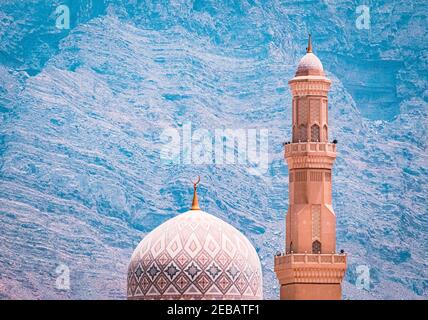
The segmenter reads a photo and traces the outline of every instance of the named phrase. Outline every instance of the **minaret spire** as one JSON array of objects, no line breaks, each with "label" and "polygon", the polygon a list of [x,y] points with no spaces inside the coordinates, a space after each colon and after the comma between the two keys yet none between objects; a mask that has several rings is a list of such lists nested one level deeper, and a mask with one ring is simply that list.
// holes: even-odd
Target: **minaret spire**
[{"label": "minaret spire", "polygon": [[198,176],[198,180],[195,182],[192,181],[194,187],[194,191],[192,205],[191,210],[200,210],[199,204],[198,201],[197,190],[197,186],[200,182],[200,176]]},{"label": "minaret spire", "polygon": [[306,52],[308,53],[312,53],[312,44],[311,35],[309,32],[308,41],[308,46]]}]

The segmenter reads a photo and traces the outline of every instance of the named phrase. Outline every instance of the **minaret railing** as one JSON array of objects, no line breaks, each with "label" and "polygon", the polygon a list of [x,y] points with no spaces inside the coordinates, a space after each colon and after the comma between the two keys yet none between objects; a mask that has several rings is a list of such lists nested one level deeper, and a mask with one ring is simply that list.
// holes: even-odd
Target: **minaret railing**
[{"label": "minaret railing", "polygon": [[279,256],[275,256],[275,264],[279,265],[286,264],[312,264],[310,263],[319,264],[342,264],[346,262],[346,253],[342,254],[341,253],[323,254],[294,253],[291,253]]},{"label": "minaret railing", "polygon": [[285,153],[287,154],[297,152],[326,152],[324,151],[331,152],[336,152],[336,144],[332,143],[320,142],[299,142],[295,143],[285,144]]}]

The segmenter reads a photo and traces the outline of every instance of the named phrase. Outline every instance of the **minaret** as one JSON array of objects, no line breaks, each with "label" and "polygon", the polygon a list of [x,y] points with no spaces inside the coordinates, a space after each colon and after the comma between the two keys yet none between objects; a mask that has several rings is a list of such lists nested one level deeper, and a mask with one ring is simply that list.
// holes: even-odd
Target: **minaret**
[{"label": "minaret", "polygon": [[289,81],[292,94],[292,142],[285,144],[285,156],[289,169],[289,205],[286,217],[286,251],[284,255],[276,255],[275,260],[275,271],[280,284],[280,299],[341,299],[342,295],[341,284],[346,268],[346,254],[336,254],[336,217],[332,207],[332,168],[336,155],[336,144],[328,142],[328,92],[330,88],[331,82],[325,75],[321,62],[312,52],[311,35],[309,39],[306,54],[300,61],[294,78]]}]

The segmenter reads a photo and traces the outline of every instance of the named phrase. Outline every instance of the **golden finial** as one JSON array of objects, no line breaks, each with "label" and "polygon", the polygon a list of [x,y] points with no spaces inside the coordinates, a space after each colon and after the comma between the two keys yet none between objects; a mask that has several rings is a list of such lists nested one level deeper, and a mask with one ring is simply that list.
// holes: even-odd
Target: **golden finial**
[{"label": "golden finial", "polygon": [[197,186],[200,182],[200,177],[198,174],[198,180],[195,182],[192,181],[194,187],[194,191],[192,205],[191,210],[200,210],[199,203],[198,204],[197,190]]},{"label": "golden finial", "polygon": [[312,46],[311,35],[309,32],[308,45],[306,52],[308,53],[312,53]]}]

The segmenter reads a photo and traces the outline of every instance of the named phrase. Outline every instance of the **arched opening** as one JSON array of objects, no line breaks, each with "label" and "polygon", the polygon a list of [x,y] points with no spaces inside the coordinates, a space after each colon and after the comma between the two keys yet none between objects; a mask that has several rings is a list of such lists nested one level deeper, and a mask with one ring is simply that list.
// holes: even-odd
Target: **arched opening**
[{"label": "arched opening", "polygon": [[327,125],[324,125],[323,130],[324,141],[328,142],[328,130]]},{"label": "arched opening", "polygon": [[293,126],[292,139],[293,143],[296,142],[298,142],[297,131],[296,126]]},{"label": "arched opening", "polygon": [[299,126],[299,138],[298,140],[302,142],[306,142],[308,140],[307,137],[307,130],[306,126],[302,124],[302,125]]},{"label": "arched opening", "polygon": [[312,253],[317,254],[321,253],[321,242],[317,240],[315,240],[312,244]]},{"label": "arched opening", "polygon": [[320,127],[316,124],[315,124],[311,126],[311,142],[319,142],[320,140]]}]

